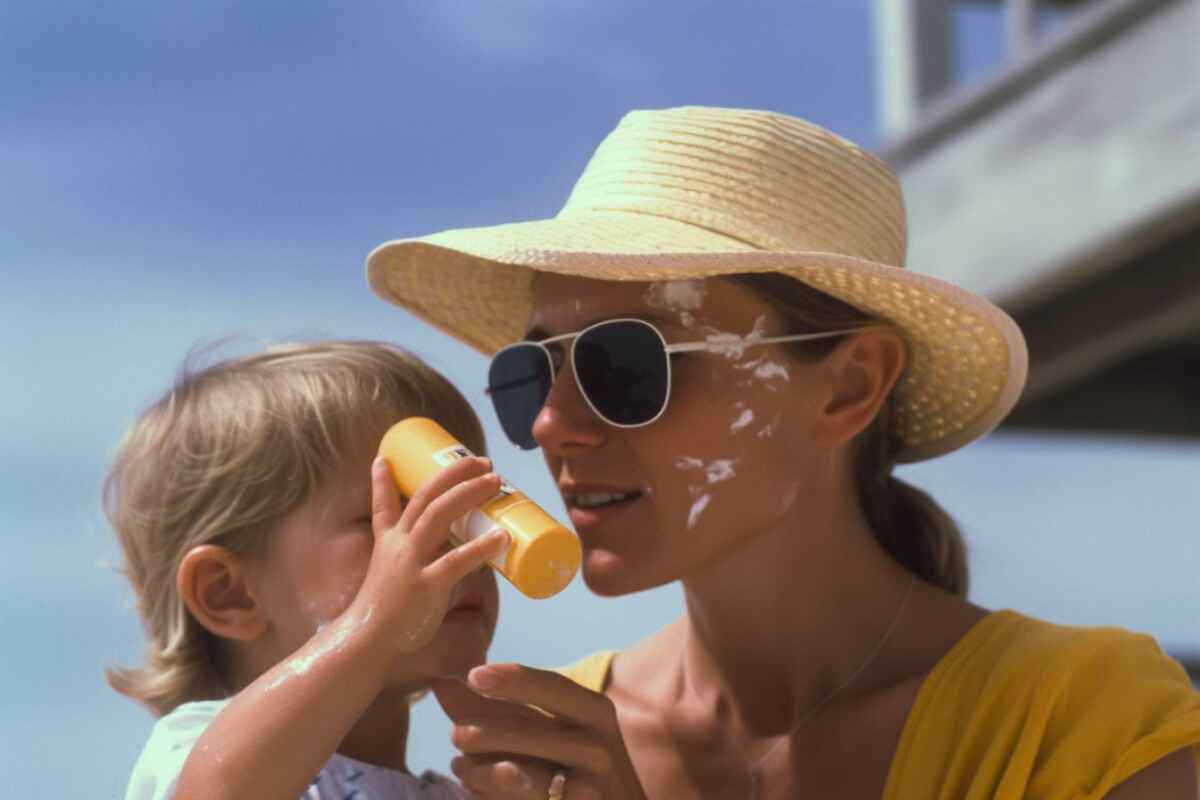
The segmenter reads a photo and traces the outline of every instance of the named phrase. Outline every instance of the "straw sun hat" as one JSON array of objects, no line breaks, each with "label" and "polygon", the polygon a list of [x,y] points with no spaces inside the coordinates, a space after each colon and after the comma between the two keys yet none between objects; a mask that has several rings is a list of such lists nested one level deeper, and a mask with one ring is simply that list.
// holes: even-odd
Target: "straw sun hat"
[{"label": "straw sun hat", "polygon": [[367,278],[375,293],[486,354],[522,338],[531,309],[531,284],[536,271],[607,280],[642,281],[679,280],[752,272],[779,272],[895,324],[908,340],[910,362],[895,391],[893,429],[901,440],[900,461],[919,461],[954,450],[994,428],[1015,404],[1026,377],[1027,353],[1022,334],[1011,318],[993,304],[951,284],[905,269],[906,221],[899,183],[889,168],[859,147],[803,120],[769,112],[690,107],[628,113],[601,143],[559,214],[552,219],[444,232],[382,244],[367,257]]}]

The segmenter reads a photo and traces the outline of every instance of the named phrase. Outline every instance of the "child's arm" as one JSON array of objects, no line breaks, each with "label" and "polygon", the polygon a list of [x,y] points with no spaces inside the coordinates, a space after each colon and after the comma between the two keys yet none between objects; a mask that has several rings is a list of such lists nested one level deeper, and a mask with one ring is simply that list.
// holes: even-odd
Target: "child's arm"
[{"label": "child's arm", "polygon": [[372,466],[373,526],[375,541],[367,574],[351,606],[285,661],[273,667],[231,699],[196,742],[179,777],[175,799],[255,798],[291,800],[301,796],[359,717],[380,692],[395,658],[428,644],[437,631],[456,583],[502,551],[508,540],[507,532],[495,531],[438,557],[452,522],[496,494],[500,480],[489,472],[487,459],[467,459],[448,466],[416,494],[401,515],[399,496],[382,458]]}]

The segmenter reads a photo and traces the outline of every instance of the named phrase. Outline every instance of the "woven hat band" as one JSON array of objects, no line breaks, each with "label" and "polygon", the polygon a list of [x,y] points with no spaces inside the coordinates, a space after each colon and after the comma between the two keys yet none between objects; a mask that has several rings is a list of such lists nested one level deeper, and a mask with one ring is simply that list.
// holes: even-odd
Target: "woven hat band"
[{"label": "woven hat band", "polygon": [[655,112],[630,112],[599,146],[557,218],[565,220],[583,218],[590,211],[623,211],[677,220],[763,250],[838,253],[899,266],[904,264],[906,245],[905,214],[898,180],[886,166],[852,143],[829,132],[796,119],[765,112],[731,114],[717,109],[682,108]]}]

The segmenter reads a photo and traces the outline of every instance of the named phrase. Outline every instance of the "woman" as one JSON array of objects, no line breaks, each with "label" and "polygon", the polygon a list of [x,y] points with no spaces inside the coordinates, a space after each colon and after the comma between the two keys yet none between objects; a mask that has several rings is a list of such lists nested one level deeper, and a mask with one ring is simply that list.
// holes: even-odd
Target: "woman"
[{"label": "woman", "polygon": [[514,444],[542,448],[584,547],[583,577],[592,590],[608,597],[681,581],[686,615],[627,651],[597,653],[559,674],[495,664],[472,672],[471,688],[446,682],[438,697],[455,722],[456,772],[480,796],[544,798],[639,797],[1195,797],[1200,703],[1184,672],[1147,638],[1115,629],[1066,628],[969,603],[962,539],[955,525],[926,494],[891,477],[892,465],[943,455],[989,432],[1013,406],[1025,381],[1026,351],[1019,329],[1001,310],[959,288],[904,269],[905,219],[898,181],[887,167],[854,145],[802,120],[764,112],[686,108],[628,114],[599,147],[562,211],[552,220],[449,232],[382,245],[367,260],[374,291],[493,357],[488,384],[502,424]]}]

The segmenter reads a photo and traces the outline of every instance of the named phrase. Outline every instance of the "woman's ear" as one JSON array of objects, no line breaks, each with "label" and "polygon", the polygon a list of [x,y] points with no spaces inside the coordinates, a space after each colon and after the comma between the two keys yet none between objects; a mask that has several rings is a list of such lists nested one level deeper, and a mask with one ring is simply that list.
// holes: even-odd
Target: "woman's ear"
[{"label": "woman's ear", "polygon": [[830,381],[830,392],[819,416],[815,432],[816,438],[828,445],[840,445],[848,442],[869,426],[885,402],[904,369],[906,361],[905,341],[894,331],[882,329],[857,333],[837,348],[827,359]]},{"label": "woman's ear", "polygon": [[247,566],[245,560],[221,545],[204,544],[193,548],[186,553],[177,570],[177,588],[190,613],[209,632],[221,638],[239,641],[250,641],[264,634],[268,627],[268,619],[264,609],[252,590],[247,578]]}]

